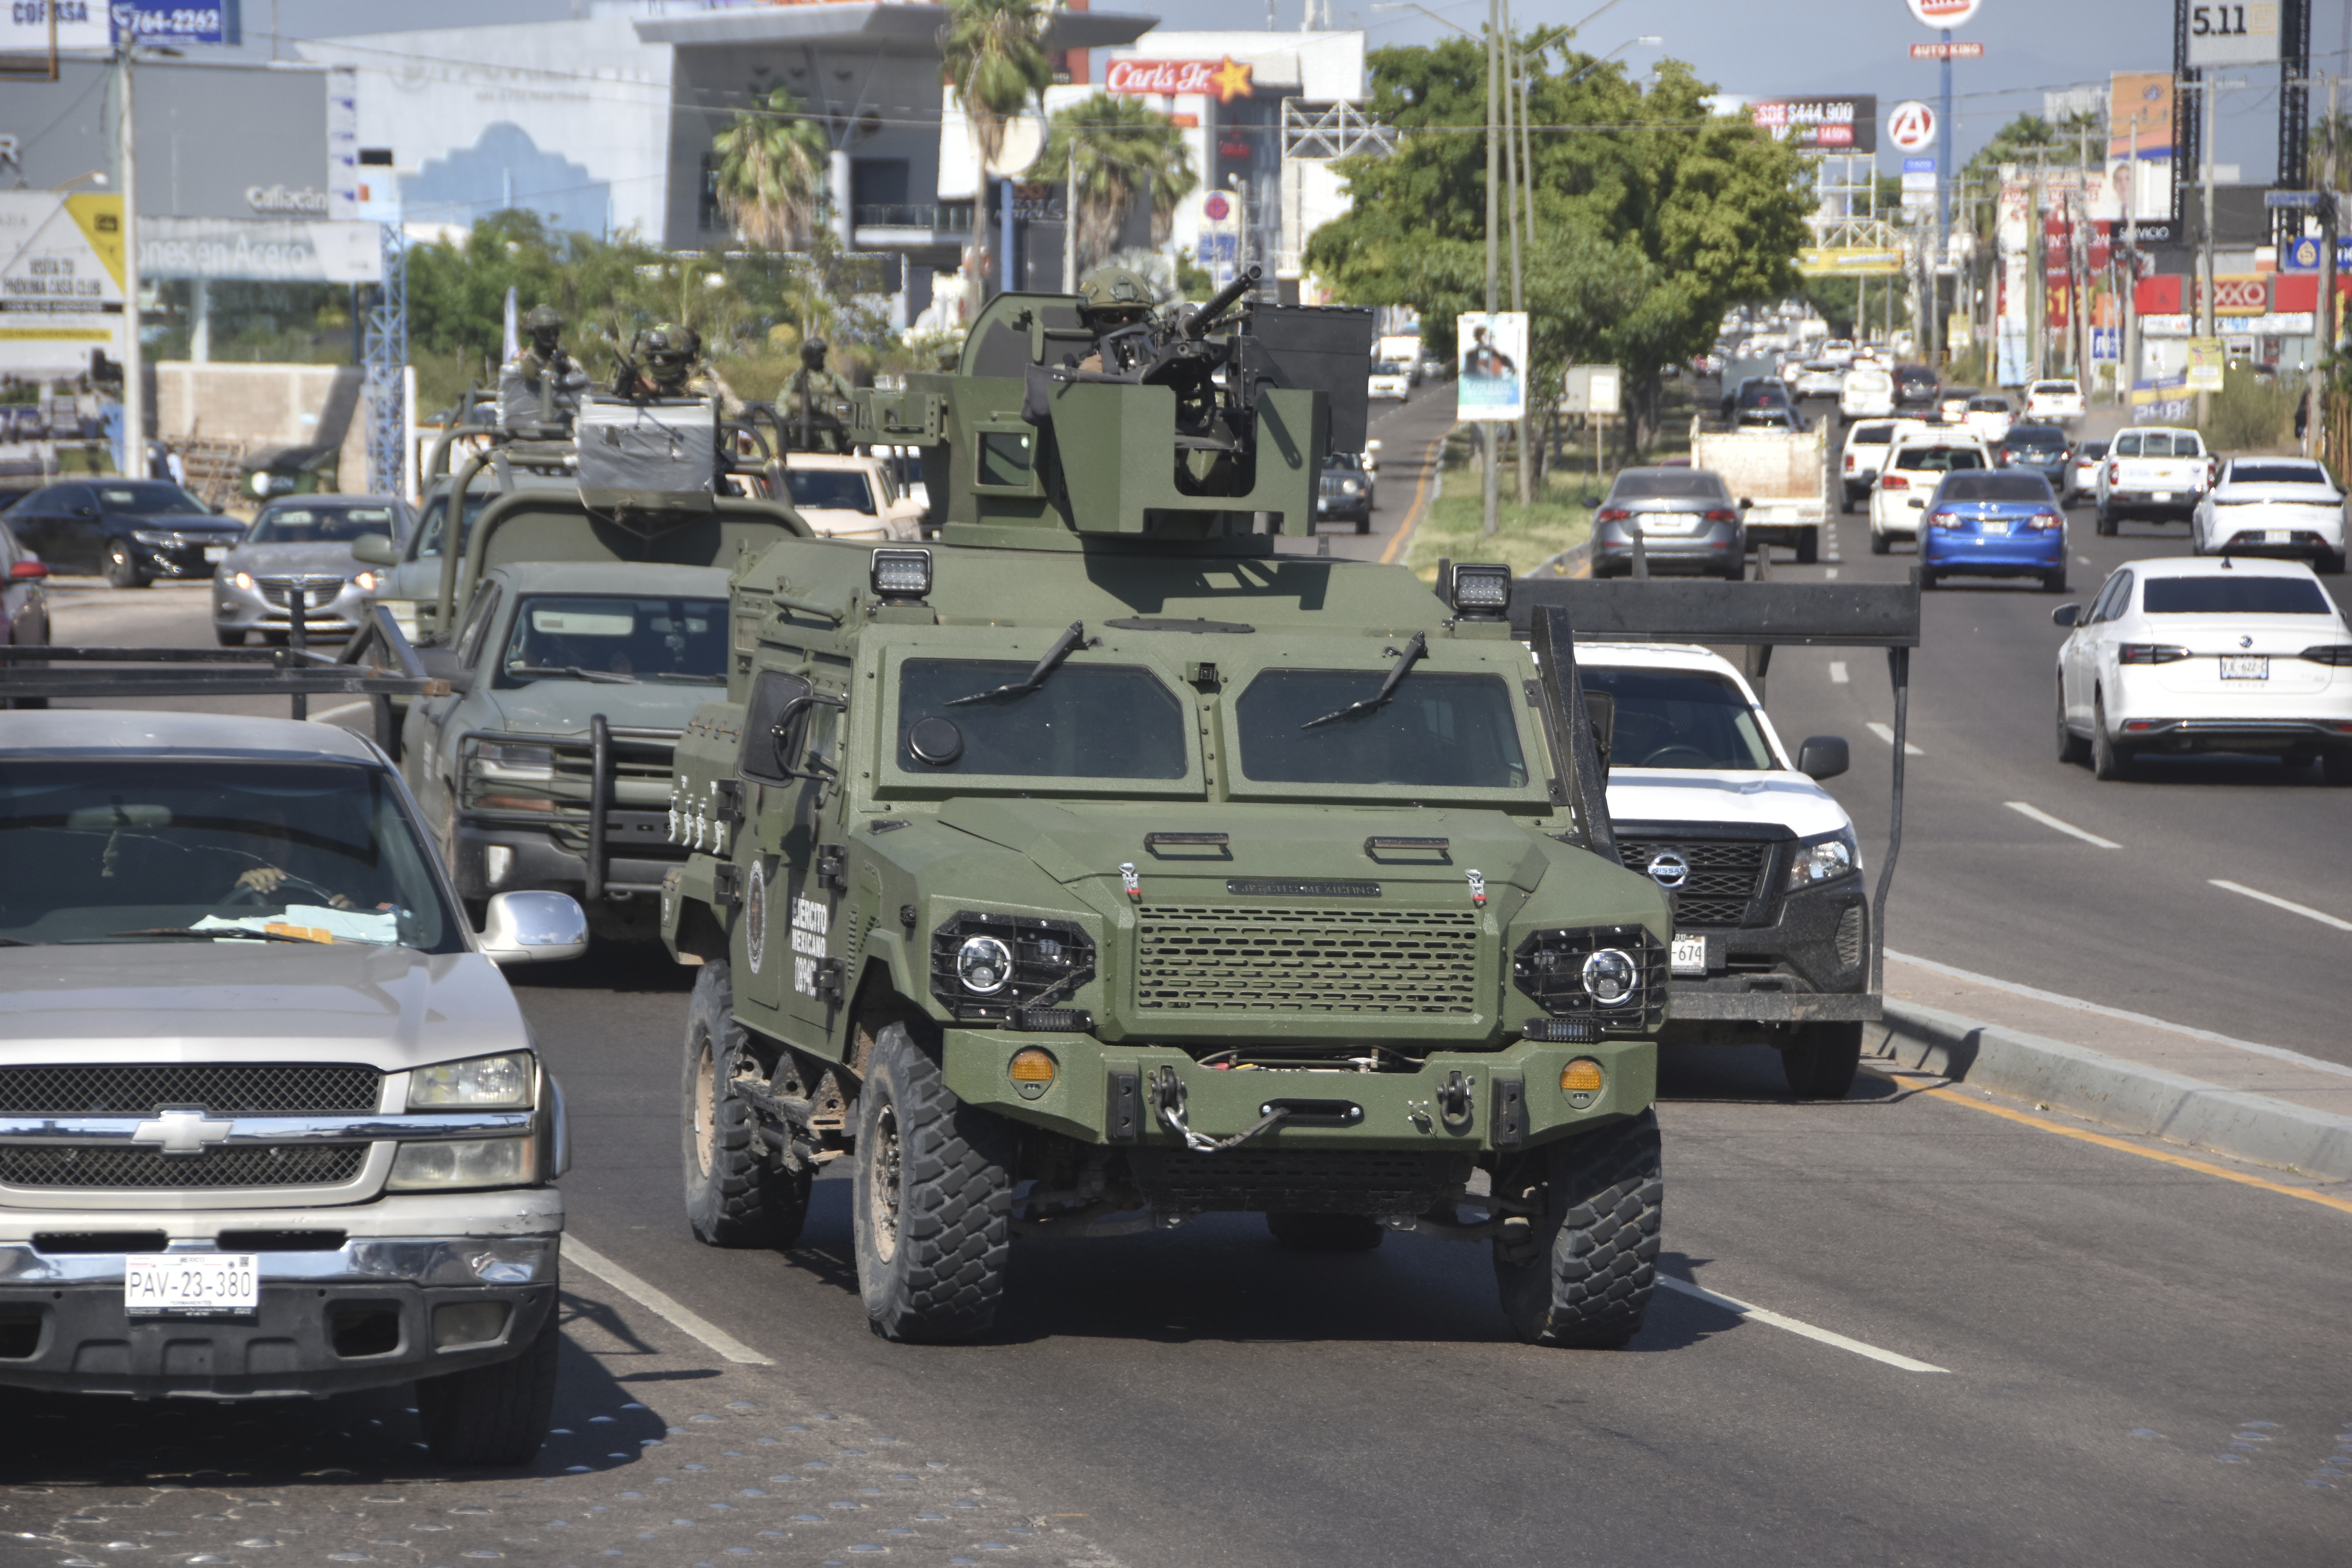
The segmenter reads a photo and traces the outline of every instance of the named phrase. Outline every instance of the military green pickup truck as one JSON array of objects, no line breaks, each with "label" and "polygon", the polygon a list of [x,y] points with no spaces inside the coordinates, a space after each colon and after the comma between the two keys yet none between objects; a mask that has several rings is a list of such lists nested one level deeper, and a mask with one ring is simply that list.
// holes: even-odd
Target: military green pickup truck
[{"label": "military green pickup truck", "polygon": [[716,1247],[788,1245],[824,1163],[851,1159],[859,1288],[876,1331],[894,1340],[967,1340],[991,1328],[1015,1235],[1165,1227],[1210,1211],[1258,1211],[1291,1246],[1352,1251],[1409,1228],[1490,1244],[1504,1310],[1530,1342],[1614,1346],[1636,1332],[1654,1286],[1662,1192],[1653,1044],[1666,1000],[1667,898],[1615,858],[1597,753],[1563,617],[1538,617],[1535,657],[1510,635],[1507,570],[1457,567],[1435,595],[1404,569],[1278,553],[1272,528],[1307,532],[1326,451],[1362,447],[1365,313],[1258,307],[1238,323],[1208,308],[1103,342],[1067,298],[1003,295],[976,326],[959,373],[863,404],[859,439],[920,445],[946,535],[937,550],[788,540],[735,571],[728,692],[698,708],[677,749],[673,831],[691,855],[663,884],[664,939],[698,974],[682,1056],[684,1190],[695,1233]]}]

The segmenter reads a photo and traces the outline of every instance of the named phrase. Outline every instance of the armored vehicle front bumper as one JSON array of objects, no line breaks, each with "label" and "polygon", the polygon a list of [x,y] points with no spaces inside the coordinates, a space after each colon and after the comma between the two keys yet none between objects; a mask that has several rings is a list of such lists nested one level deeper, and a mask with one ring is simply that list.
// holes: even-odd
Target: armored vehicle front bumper
[{"label": "armored vehicle front bumper", "polygon": [[[1250,1142],[1249,1148],[1329,1153],[1375,1150],[1475,1155],[1531,1147],[1643,1110],[1655,1096],[1656,1047],[1645,1039],[1610,1039],[1587,1045],[1518,1040],[1495,1051],[1433,1051],[1417,1071],[1337,1071],[1206,1066],[1181,1048],[1105,1044],[1088,1035],[950,1028],[942,1032],[946,1083],[963,1101],[1088,1143],[1181,1149],[1185,1141],[1158,1110],[1168,1073],[1181,1085],[1185,1126],[1208,1139],[1229,1139],[1253,1127],[1279,1101],[1293,1113]],[[1039,1050],[1054,1058],[1051,1082],[1015,1079],[1014,1058]],[[1563,1073],[1579,1061],[1598,1064],[1599,1089],[1563,1089]]]}]

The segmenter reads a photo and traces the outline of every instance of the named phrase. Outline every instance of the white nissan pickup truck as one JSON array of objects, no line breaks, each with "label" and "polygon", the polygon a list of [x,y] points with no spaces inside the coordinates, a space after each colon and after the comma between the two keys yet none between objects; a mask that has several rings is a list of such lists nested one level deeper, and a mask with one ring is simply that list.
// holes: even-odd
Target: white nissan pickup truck
[{"label": "white nissan pickup truck", "polygon": [[[1660,1043],[1738,1044],[1768,1041],[1779,1047],[1790,1089],[1801,1098],[1843,1098],[1856,1073],[1863,1026],[1857,1021],[1766,1022],[1739,1016],[1742,997],[1859,994],[1870,989],[1869,905],[1853,826],[1843,807],[1819,783],[1848,770],[1849,746],[1841,736],[1809,737],[1792,761],[1749,685],[1726,658],[1696,645],[1579,642],[1576,650],[1584,689],[1607,737],[1608,801],[1620,858],[1674,895],[1676,928],[1670,958],[1675,999]],[[1685,1001],[1703,992],[1716,1005],[1701,1019],[1677,1019]]]},{"label": "white nissan pickup truck", "polygon": [[446,1465],[522,1464],[540,1449],[554,1397],[562,1197],[552,1184],[568,1162],[562,1100],[497,964],[581,953],[587,936],[579,907],[561,893],[513,892],[491,900],[483,934],[469,929],[407,793],[385,754],[362,737],[325,724],[212,714],[87,710],[0,713],[0,1388],[223,1400],[303,1397],[413,1382],[425,1445]]},{"label": "white nissan pickup truck", "polygon": [[2189,521],[2214,479],[2218,466],[2193,428],[2146,427],[2124,431],[2116,437],[2095,475],[2095,531],[2104,537],[2116,534],[2118,521],[2129,518],[2158,521]]}]

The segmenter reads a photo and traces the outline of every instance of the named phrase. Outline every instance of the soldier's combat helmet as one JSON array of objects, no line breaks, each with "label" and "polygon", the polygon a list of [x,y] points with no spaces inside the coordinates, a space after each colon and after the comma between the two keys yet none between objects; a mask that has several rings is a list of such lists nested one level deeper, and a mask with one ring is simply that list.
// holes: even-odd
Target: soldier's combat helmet
[{"label": "soldier's combat helmet", "polygon": [[800,353],[803,363],[810,369],[822,369],[830,346],[824,339],[813,337],[803,343]]},{"label": "soldier's combat helmet", "polygon": [[560,331],[565,324],[562,315],[551,305],[541,304],[530,310],[522,321],[526,330],[535,332],[542,331]]},{"label": "soldier's combat helmet", "polygon": [[1091,325],[1098,327],[1126,326],[1150,319],[1155,311],[1151,289],[1140,276],[1128,268],[1106,265],[1088,273],[1079,283],[1080,308]]},{"label": "soldier's combat helmet", "polygon": [[684,382],[699,354],[699,335],[692,327],[664,321],[638,334],[636,345],[649,379],[667,384]]}]

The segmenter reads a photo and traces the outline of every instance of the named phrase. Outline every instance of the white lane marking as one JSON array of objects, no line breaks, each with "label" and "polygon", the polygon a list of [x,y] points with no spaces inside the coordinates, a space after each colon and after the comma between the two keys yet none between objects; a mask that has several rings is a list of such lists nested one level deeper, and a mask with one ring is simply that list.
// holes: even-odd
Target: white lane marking
[{"label": "white lane marking", "polygon": [[2352,922],[2230,880],[2215,879],[2209,879],[2210,885],[2237,893],[2342,931],[2352,931]]},{"label": "white lane marking", "polygon": [[1885,956],[1896,962],[2052,1005],[2177,1034],[2318,1071],[2352,1078],[2352,1068],[2281,1047],[2252,1042],[2137,1013],[2042,990],[1888,949]]},{"label": "white lane marking", "polygon": [[371,700],[362,700],[340,705],[315,712],[309,716],[312,721],[326,721],[343,715],[365,710],[372,706]]},{"label": "white lane marking", "polygon": [[1664,1288],[1697,1299],[1770,1326],[1909,1372],[1948,1374],[1948,1369],[1916,1360],[1706,1289],[1661,1272],[1656,1282]]},{"label": "white lane marking", "polygon": [[1838,567],[1829,567],[1825,573],[1825,580],[1836,580],[1840,574]]},{"label": "white lane marking", "polygon": [[2068,823],[2022,801],[2008,801],[2003,804],[2009,808],[2035,822],[2102,848],[2118,849],[2122,847],[2116,842],[2101,837]]},{"label": "white lane marking", "polygon": [[1848,684],[1850,679],[1848,665],[1843,661],[1832,661],[1829,665],[1830,679],[1833,684]]},{"label": "white lane marking", "polygon": [[2091,558],[2086,555],[2079,555],[2075,558],[2079,563],[2085,565],[2089,565],[2093,564]]},{"label": "white lane marking", "polygon": [[[1867,721],[1864,727],[1884,742],[1892,746],[1895,738],[1892,727],[1885,723],[1874,721]],[[1925,754],[1919,748],[1906,740],[1905,744],[1905,754],[1908,756],[1921,756]]]},{"label": "white lane marking", "polygon": [[761,1354],[640,1278],[595,1251],[569,1233],[562,1238],[562,1257],[576,1263],[729,1361],[741,1364],[772,1365],[772,1359]]}]

